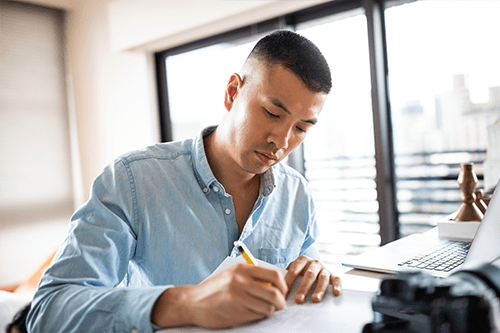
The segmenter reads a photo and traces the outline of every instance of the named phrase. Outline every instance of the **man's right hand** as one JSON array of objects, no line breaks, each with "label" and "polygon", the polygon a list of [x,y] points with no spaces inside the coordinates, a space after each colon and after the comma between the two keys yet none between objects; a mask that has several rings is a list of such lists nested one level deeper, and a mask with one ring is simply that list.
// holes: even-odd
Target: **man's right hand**
[{"label": "man's right hand", "polygon": [[[161,327],[173,327],[191,325],[209,328],[223,328],[237,326],[247,322],[258,320],[269,316],[285,307],[285,298],[288,288],[283,277],[276,270],[245,264],[237,264],[211,278],[204,281],[197,285],[189,285],[169,288],[159,297],[153,308],[151,320],[154,324]],[[270,285],[262,282],[269,282]]]}]

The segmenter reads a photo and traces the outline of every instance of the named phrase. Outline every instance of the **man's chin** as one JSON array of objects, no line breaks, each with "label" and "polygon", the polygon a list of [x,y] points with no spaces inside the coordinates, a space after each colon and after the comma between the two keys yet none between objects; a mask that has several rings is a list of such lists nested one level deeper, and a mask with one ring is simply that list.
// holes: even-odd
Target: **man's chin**
[{"label": "man's chin", "polygon": [[256,166],[245,168],[245,170],[246,172],[254,174],[259,175],[264,173],[272,167],[272,165],[264,165],[266,166],[259,165],[261,166]]}]

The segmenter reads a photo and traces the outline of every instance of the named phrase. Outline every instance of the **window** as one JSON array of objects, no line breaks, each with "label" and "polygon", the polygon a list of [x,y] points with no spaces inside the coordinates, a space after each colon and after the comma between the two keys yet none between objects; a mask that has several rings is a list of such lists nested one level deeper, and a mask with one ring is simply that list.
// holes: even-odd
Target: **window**
[{"label": "window", "polygon": [[380,245],[378,209],[375,179],[376,174],[371,96],[370,68],[366,17],[361,9],[344,14],[340,20],[335,16],[330,17],[333,21],[326,23],[313,21],[297,26],[297,31],[314,42],[324,54],[330,66],[333,86],[317,125],[310,131],[304,143],[305,175],[311,187],[316,205],[318,223],[321,231],[321,237],[318,241],[318,246],[322,254],[322,261],[339,264],[344,256],[362,253],[366,248]]},{"label": "window", "polygon": [[225,110],[223,102],[225,88],[231,75],[240,70],[247,56],[254,44],[253,42],[247,42],[242,44],[222,43],[171,56],[166,58],[166,68],[169,93],[170,115],[174,140],[180,140],[197,136],[204,127],[211,125],[217,125],[223,117]]},{"label": "window", "polygon": [[61,11],[15,2],[0,2],[0,154],[2,162],[0,166],[0,207],[2,211],[2,221],[7,224],[31,221],[44,217],[65,216],[73,210],[73,191],[71,177],[71,160],[69,142],[69,129],[65,93],[64,53],[62,43],[62,28],[63,16]]},{"label": "window", "polygon": [[63,39],[64,13],[60,10],[46,8],[20,2],[0,1],[0,268],[0,285],[15,285],[26,279],[55,249],[67,233],[69,218],[73,211],[73,192],[69,124],[66,95]]},{"label": "window", "polygon": [[500,67],[498,63],[500,51],[493,39],[494,31],[500,31],[500,23],[495,14],[500,11],[500,3],[493,1],[456,1],[448,2],[422,1],[386,9],[386,16],[389,77],[396,164],[398,207],[400,214],[400,232],[404,235],[435,225],[437,221],[456,211],[461,201],[462,192],[456,183],[461,163],[473,162],[479,181],[477,188],[484,187],[484,163],[488,142],[488,127],[500,118]]}]

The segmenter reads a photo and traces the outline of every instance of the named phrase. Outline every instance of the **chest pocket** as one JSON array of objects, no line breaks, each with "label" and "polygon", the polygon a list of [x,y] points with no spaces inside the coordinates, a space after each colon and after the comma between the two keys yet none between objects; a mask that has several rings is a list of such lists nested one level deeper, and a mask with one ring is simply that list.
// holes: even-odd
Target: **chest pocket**
[{"label": "chest pocket", "polygon": [[300,247],[294,247],[292,248],[260,248],[258,251],[258,255],[259,259],[284,269],[286,269],[289,264],[297,258],[300,252]]}]

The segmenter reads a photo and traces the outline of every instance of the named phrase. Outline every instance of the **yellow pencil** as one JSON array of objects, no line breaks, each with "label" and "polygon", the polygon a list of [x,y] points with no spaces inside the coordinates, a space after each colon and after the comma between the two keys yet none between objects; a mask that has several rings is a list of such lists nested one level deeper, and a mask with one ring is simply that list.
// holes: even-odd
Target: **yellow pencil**
[{"label": "yellow pencil", "polygon": [[[239,241],[235,241],[234,244],[238,249],[241,254],[248,264],[256,266],[258,266],[257,262],[256,260],[248,249],[244,244],[243,242]],[[263,282],[265,284],[269,286],[271,286],[271,283]]]},{"label": "yellow pencil", "polygon": [[239,241],[235,241],[234,244],[236,246],[243,257],[247,262],[247,263],[251,265],[258,266],[257,262],[256,260],[248,249],[243,242]]}]

